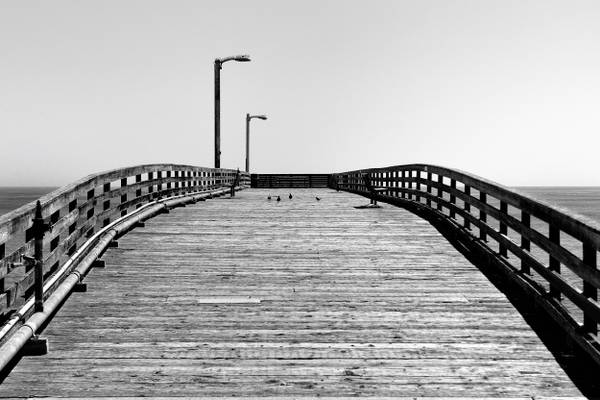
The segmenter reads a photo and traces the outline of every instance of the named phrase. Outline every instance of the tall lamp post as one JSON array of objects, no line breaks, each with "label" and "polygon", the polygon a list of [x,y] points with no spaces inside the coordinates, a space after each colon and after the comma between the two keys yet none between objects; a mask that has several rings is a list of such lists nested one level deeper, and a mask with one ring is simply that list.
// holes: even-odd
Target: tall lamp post
[{"label": "tall lamp post", "polygon": [[250,134],[249,132],[250,120],[254,118],[257,118],[263,120],[267,120],[267,116],[265,115],[254,115],[246,114],[246,159],[245,168],[246,172],[249,172],[249,156],[250,158],[249,151],[249,138]]},{"label": "tall lamp post", "polygon": [[220,146],[220,71],[222,67],[222,64],[228,61],[249,62],[251,57],[248,55],[237,55],[228,57],[215,59],[214,64],[215,86],[215,168],[220,168],[220,153],[221,155]]}]

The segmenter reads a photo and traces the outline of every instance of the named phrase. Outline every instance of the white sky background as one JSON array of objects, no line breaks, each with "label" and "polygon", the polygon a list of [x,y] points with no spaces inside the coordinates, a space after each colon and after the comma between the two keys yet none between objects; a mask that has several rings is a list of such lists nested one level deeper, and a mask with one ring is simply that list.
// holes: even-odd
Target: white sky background
[{"label": "white sky background", "polygon": [[251,170],[264,173],[327,172],[411,163],[431,163],[460,169],[509,185],[600,185],[600,1],[398,1],[256,1],[80,1],[0,1],[0,185],[63,185],[88,174],[118,167],[159,162],[213,166],[213,62],[216,57],[247,53],[253,58],[251,63],[226,62],[221,73],[222,167],[244,169],[245,113],[268,113],[269,121],[251,121]]}]

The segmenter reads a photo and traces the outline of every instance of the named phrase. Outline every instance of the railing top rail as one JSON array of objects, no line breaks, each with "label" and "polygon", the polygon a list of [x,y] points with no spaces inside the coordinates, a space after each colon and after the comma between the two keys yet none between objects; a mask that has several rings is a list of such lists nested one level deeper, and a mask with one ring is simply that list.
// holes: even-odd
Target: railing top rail
[{"label": "railing top rail", "polygon": [[549,223],[554,224],[563,231],[581,240],[590,241],[600,248],[600,223],[587,217],[569,210],[536,198],[530,195],[470,173],[441,166],[425,164],[408,164],[385,167],[369,168],[345,172],[342,174],[348,174],[366,172],[386,172],[408,170],[422,171],[445,176],[472,187],[509,204]]}]

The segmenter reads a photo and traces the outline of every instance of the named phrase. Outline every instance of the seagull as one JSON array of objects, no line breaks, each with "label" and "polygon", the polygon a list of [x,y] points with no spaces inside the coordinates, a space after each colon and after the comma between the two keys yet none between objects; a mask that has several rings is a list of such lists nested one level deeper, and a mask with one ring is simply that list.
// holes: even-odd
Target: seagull
[{"label": "seagull", "polygon": [[281,199],[279,195],[278,194],[277,199],[278,202],[282,200]]},{"label": "seagull", "polygon": [[317,196],[315,197],[317,201],[320,201],[320,198]]},{"label": "seagull", "polygon": [[267,198],[267,200],[271,200],[271,195],[269,194]]},{"label": "seagull", "polygon": [[290,192],[289,196],[288,196],[290,200],[294,197],[292,195]]}]

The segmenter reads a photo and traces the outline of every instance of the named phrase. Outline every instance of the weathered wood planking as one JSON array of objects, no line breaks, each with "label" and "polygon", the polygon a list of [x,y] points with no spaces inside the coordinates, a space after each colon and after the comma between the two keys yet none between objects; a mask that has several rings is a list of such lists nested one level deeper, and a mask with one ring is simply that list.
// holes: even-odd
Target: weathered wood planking
[{"label": "weathered wood planking", "polygon": [[22,359],[0,386],[0,396],[53,396],[78,397],[127,396],[403,396],[442,396],[485,397],[580,396],[579,392],[510,303],[427,222],[392,205],[368,211],[352,208],[365,202],[363,197],[321,189],[295,189],[292,201],[284,191],[270,191],[274,199],[278,193],[283,201],[266,201],[268,190],[241,191],[235,198],[214,199],[158,216],[120,239],[119,246],[105,253],[107,269],[96,269],[86,278],[88,293],[74,293],[43,334],[51,341],[49,355]]}]

